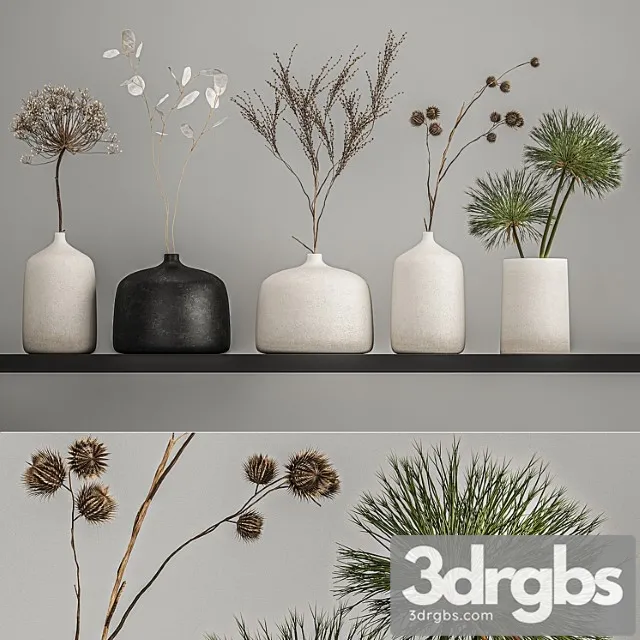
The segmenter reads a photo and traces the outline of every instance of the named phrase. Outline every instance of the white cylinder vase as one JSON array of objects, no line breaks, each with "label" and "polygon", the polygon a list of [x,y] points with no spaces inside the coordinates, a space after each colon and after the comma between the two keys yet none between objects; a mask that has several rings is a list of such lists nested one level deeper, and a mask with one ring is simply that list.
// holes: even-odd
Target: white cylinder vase
[{"label": "white cylinder vase", "polygon": [[256,346],[259,351],[265,353],[367,353],[373,348],[373,326],[371,298],[369,288],[364,279],[354,273],[327,265],[320,254],[308,254],[306,262],[298,267],[281,271],[270,276],[262,283],[258,297],[256,331]]},{"label": "white cylinder vase", "polygon": [[568,260],[560,258],[517,258],[503,260],[503,271],[501,329],[500,345],[502,353],[568,353],[570,349],[570,317],[568,271]]},{"label": "white cylinder vase", "polygon": [[458,257],[437,243],[432,232],[424,232],[421,242],[395,260],[392,283],[391,320],[391,347],[397,353],[431,353],[454,354],[462,352],[465,346],[465,301],[463,265]]},{"label": "white cylinder vase", "polygon": [[26,264],[24,280],[23,311],[23,348],[28,353],[92,353],[96,346],[96,281],[93,260],[67,243],[65,232],[58,232],[49,246],[29,258]]}]

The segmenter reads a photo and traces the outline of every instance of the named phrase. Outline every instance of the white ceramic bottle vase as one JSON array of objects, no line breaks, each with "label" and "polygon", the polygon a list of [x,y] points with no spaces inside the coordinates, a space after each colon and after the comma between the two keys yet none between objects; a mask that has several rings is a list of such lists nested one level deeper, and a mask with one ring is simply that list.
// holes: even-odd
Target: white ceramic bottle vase
[{"label": "white ceramic bottle vase", "polygon": [[373,327],[371,298],[368,285],[361,277],[351,272],[329,266],[323,260],[321,254],[308,254],[306,262],[300,266],[273,274],[262,283],[258,297],[256,332],[256,345],[258,350],[264,353],[366,353],[373,348]]},{"label": "white ceramic bottle vase", "polygon": [[424,232],[421,242],[395,260],[393,272],[391,311],[391,347],[397,353],[460,353],[465,347],[465,303],[463,266],[461,260],[455,255],[436,243],[432,232]]},{"label": "white ceramic bottle vase", "polygon": [[500,341],[501,353],[568,353],[570,349],[570,317],[568,271],[568,260],[560,258],[516,258],[503,260],[503,269],[501,339]]},{"label": "white ceramic bottle vase", "polygon": [[96,285],[94,264],[90,258],[67,243],[64,232],[58,232],[49,246],[29,258],[26,264],[24,280],[23,313],[23,348],[28,353],[92,353],[96,346]]}]

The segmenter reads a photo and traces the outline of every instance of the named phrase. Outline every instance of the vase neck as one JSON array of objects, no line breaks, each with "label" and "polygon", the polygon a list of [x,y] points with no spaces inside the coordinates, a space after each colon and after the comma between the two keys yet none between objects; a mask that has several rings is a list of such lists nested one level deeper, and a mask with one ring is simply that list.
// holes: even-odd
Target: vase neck
[{"label": "vase neck", "polygon": [[180,261],[179,254],[175,253],[165,253],[163,262],[166,263],[179,263]]},{"label": "vase neck", "polygon": [[307,254],[307,258],[305,264],[313,266],[324,265],[324,260],[323,262],[322,254],[318,253],[311,253]]},{"label": "vase neck", "polygon": [[53,244],[57,244],[58,245],[63,244],[67,244],[65,231],[61,231],[63,232],[55,232],[54,235]]},{"label": "vase neck", "polygon": [[423,231],[422,238],[422,242],[424,243],[435,244],[435,242],[434,233],[430,231]]}]

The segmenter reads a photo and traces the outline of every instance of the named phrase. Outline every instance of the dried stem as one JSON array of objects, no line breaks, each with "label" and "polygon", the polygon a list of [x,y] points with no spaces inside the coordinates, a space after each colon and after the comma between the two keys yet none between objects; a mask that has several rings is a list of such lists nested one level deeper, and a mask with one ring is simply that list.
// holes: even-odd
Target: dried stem
[{"label": "dried stem", "polygon": [[113,640],[119,634],[131,612],[142,597],[155,582],[172,559],[188,546],[194,542],[212,533],[219,528],[222,524],[231,522],[240,515],[245,512],[254,507],[268,495],[273,492],[279,490],[284,489],[286,485],[282,478],[278,478],[273,481],[252,494],[250,498],[236,511],[208,527],[197,534],[191,537],[181,544],[168,555],[145,585],[141,588],[123,614],[118,624],[112,633],[108,636],[108,640]]},{"label": "dried stem", "polygon": [[72,504],[71,509],[70,536],[70,541],[76,573],[76,583],[74,587],[76,598],[76,618],[75,625],[74,640],[79,640],[80,635],[81,617],[81,575],[80,566],[77,553],[75,537],[75,523],[77,519],[76,514],[76,501],[72,486],[71,472],[68,473],[68,486],[64,485],[71,495],[71,500]]},{"label": "dried stem", "polygon": [[[118,567],[114,584],[112,590],[102,633],[102,640],[106,640],[109,634],[110,623],[116,610],[126,582],[124,580],[126,569],[141,529],[152,501],[167,476],[195,435],[195,432],[188,435],[184,434],[177,437],[172,433],[166,446],[161,460],[157,468],[147,495],[137,513],[134,521],[130,538],[123,557]],[[186,439],[171,459],[171,454],[178,443],[186,435]]]},{"label": "dried stem", "polygon": [[58,228],[59,232],[63,232],[63,215],[61,195],[60,184],[59,175],[60,177],[60,170],[62,159],[66,149],[64,147],[60,152],[57,159],[56,163],[55,172],[55,181],[57,201],[58,211]]}]

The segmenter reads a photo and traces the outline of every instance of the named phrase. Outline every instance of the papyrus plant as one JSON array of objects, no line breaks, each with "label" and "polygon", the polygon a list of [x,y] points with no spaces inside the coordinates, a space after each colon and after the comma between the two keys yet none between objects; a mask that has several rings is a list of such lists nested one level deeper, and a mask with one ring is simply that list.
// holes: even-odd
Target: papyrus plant
[{"label": "papyrus plant", "polygon": [[530,142],[524,149],[525,168],[518,170],[511,170],[477,179],[475,186],[468,190],[470,201],[466,208],[469,214],[469,233],[480,239],[487,250],[506,245],[515,245],[520,257],[525,257],[523,243],[528,240],[539,243],[538,258],[549,257],[558,228],[570,197],[579,188],[589,197],[602,198],[622,185],[622,161],[627,152],[618,136],[603,123],[597,115],[586,115],[565,109],[545,113],[530,134]]},{"label": "papyrus plant", "polygon": [[[356,548],[340,545],[335,573],[337,596],[349,598],[363,606],[361,618],[372,633],[387,634],[390,622],[390,541],[394,535],[526,535],[587,535],[596,532],[602,522],[602,516],[593,514],[589,508],[570,498],[566,489],[555,482],[548,472],[547,465],[535,456],[522,466],[517,466],[508,460],[497,458],[487,451],[472,454],[468,463],[463,465],[459,440],[446,450],[439,444],[426,450],[417,442],[413,455],[406,457],[390,456],[388,462],[389,470],[379,472],[377,491],[363,493],[350,518],[358,529],[369,538],[372,547]],[[462,637],[447,640],[469,640]]]},{"label": "papyrus plant", "polygon": [[[249,542],[258,540],[263,530],[265,519],[258,507],[271,493],[285,490],[299,500],[318,504],[335,496],[340,491],[340,478],[324,453],[311,449],[292,454],[282,469],[273,458],[262,454],[251,455],[244,463],[244,477],[253,487],[246,499],[225,517],[212,517],[210,525],[186,539],[168,554],[159,564],[156,570],[136,593],[128,594],[126,590],[128,566],[150,507],[160,488],[194,437],[194,432],[179,435],[171,434],[154,474],[148,491],[134,519],[129,540],[117,569],[101,632],[93,630],[86,637],[114,640],[122,631],[128,618],[171,561],[186,548],[201,539],[207,537],[224,525],[232,525],[239,540]],[[98,480],[107,469],[108,453],[104,444],[94,438],[84,438],[73,442],[66,457],[50,449],[36,450],[23,476],[23,481],[28,492],[36,497],[51,498],[61,490],[70,495],[70,542],[76,573],[75,593],[76,605],[74,640],[81,638],[81,562],[76,545],[76,522],[80,520],[95,524],[104,524],[115,515],[116,504],[107,487]],[[74,485],[76,479],[82,483],[78,489]]]},{"label": "papyrus plant", "polygon": [[[132,29],[124,29],[121,35],[121,48],[104,51],[103,57],[107,59],[122,58],[127,62],[130,75],[121,85],[132,96],[140,99],[144,105],[151,138],[151,157],[157,185],[165,210],[165,243],[167,253],[175,253],[175,223],[179,208],[180,193],[187,168],[193,154],[203,138],[226,120],[226,118],[215,120],[214,115],[220,104],[221,97],[227,89],[228,75],[217,69],[209,68],[194,72],[190,66],[185,67],[179,75],[169,66],[168,70],[174,87],[168,91],[158,92],[151,97],[140,68],[140,62],[143,50],[143,42],[138,42]],[[169,143],[166,139],[174,136],[186,141],[186,152],[175,189],[168,187],[163,171],[162,159],[164,150]],[[195,88],[201,82],[207,107],[197,126],[193,124],[194,114],[187,120],[184,109],[200,102],[201,90]],[[183,117],[176,124],[173,118],[179,115]]]}]

